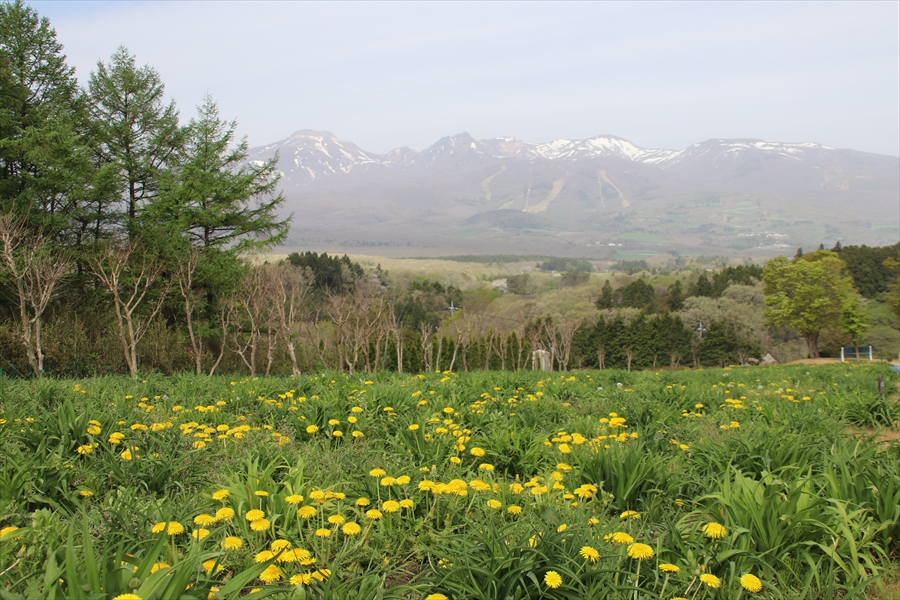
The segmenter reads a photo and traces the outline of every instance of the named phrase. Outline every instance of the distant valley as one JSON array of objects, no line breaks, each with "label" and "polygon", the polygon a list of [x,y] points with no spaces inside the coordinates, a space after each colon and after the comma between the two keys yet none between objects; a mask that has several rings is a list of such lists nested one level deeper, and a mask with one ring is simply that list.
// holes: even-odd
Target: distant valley
[{"label": "distant valley", "polygon": [[386,256],[432,256],[452,254],[532,254],[573,256],[600,259],[631,259],[667,253],[766,257],[798,247],[831,246],[838,239],[850,244],[886,245],[900,240],[900,158],[832,148],[814,143],[785,143],[754,140],[708,140],[681,150],[646,149],[614,136],[532,143],[505,137],[478,141],[466,133],[444,138],[421,152],[402,147],[382,155],[368,152],[329,133],[302,130],[277,143],[251,149],[250,160],[265,161],[277,156],[286,211],[295,214],[288,246],[332,251],[367,250]]}]

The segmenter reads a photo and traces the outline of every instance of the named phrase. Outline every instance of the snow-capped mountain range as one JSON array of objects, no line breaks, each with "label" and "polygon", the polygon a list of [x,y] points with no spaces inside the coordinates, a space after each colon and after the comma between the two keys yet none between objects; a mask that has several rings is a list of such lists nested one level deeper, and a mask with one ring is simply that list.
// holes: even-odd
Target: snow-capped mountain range
[{"label": "snow-capped mountain range", "polygon": [[624,240],[640,238],[645,246],[690,248],[704,252],[744,249],[771,234],[789,244],[832,243],[840,237],[849,243],[892,243],[900,234],[900,158],[828,147],[814,142],[792,143],[744,139],[711,139],[679,150],[642,148],[614,135],[533,144],[510,137],[478,140],[466,133],[445,137],[420,152],[404,147],[380,155],[323,131],[301,130],[278,142],[250,150],[249,161],[276,160],[287,212],[294,212],[294,239],[314,245],[323,239],[343,246],[368,243],[454,246],[464,239],[467,247],[507,251],[512,243],[520,243],[527,253],[537,237],[577,254],[590,244],[631,243]]},{"label": "snow-capped mountain range", "polygon": [[618,158],[637,163],[656,165],[662,168],[703,157],[714,160],[733,159],[745,153],[762,153],[801,161],[813,154],[836,150],[830,147],[815,143],[786,143],[755,140],[711,140],[695,144],[682,150],[653,149],[642,148],[622,138],[604,135],[582,140],[560,139],[544,143],[524,142],[512,137],[477,140],[466,133],[445,137],[420,153],[404,146],[383,154],[369,153],[350,142],[341,140],[329,132],[308,130],[300,130],[284,140],[251,150],[250,160],[267,160],[279,153],[279,166],[283,175],[294,183],[317,180],[362,168],[383,168],[409,171],[434,167],[463,157],[471,159],[518,159],[560,161],[585,161],[604,158]]}]

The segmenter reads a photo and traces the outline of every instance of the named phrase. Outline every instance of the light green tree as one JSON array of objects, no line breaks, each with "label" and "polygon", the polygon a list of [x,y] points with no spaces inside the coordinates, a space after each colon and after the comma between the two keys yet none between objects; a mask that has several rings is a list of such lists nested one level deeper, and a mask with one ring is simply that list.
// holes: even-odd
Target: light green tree
[{"label": "light green tree", "polygon": [[859,356],[859,347],[864,336],[870,325],[868,309],[859,296],[848,298],[842,308],[840,326],[841,331],[847,335],[852,341],[856,350],[856,355]]},{"label": "light green tree", "polygon": [[820,332],[826,329],[837,328],[851,321],[847,312],[855,310],[859,305],[857,292],[842,260],[832,252],[821,250],[795,257],[793,261],[785,257],[778,257],[769,261],[764,268],[763,277],[767,320],[773,326],[794,328],[803,336],[807,344],[808,356],[815,359],[819,356],[818,341]]}]

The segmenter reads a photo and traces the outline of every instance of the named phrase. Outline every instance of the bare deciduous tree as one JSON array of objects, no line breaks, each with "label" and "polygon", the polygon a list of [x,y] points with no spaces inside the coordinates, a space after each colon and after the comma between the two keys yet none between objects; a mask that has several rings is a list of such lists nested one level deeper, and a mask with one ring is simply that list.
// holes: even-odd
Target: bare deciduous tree
[{"label": "bare deciduous tree", "polygon": [[202,373],[202,339],[195,334],[193,317],[197,307],[196,295],[193,289],[193,278],[200,260],[201,252],[199,248],[191,247],[189,254],[177,266],[175,270],[175,281],[183,301],[187,329],[195,364],[195,370],[198,375]]},{"label": "bare deciduous tree", "polygon": [[238,288],[235,310],[237,326],[232,333],[233,348],[247,367],[251,376],[256,375],[259,353],[264,335],[267,342],[267,373],[270,369],[273,358],[273,332],[274,323],[272,306],[273,286],[267,271],[263,266],[249,268]]},{"label": "bare deciduous tree", "polygon": [[[101,283],[112,294],[118,332],[126,364],[132,377],[137,378],[137,346],[161,308],[172,282],[166,279],[156,291],[156,297],[149,295],[163,270],[162,264],[154,257],[140,250],[140,240],[135,239],[130,242],[109,241],[89,262],[91,270]],[[137,310],[144,305],[149,299],[149,307],[142,311]]]},{"label": "bare deciduous tree", "polygon": [[568,370],[568,366],[571,358],[571,352],[575,335],[578,329],[585,320],[585,315],[573,312],[569,312],[564,315],[557,321],[554,332],[550,335],[551,345],[551,350],[554,354],[562,371]]},{"label": "bare deciduous tree", "polygon": [[296,353],[296,344],[298,325],[308,307],[312,289],[312,282],[301,270],[285,265],[280,265],[271,269],[274,277],[274,291],[276,295],[274,306],[279,335],[283,340],[291,362],[292,374],[296,376],[301,375]]},{"label": "bare deciduous tree", "polygon": [[38,378],[43,378],[42,318],[60,280],[70,272],[72,263],[67,257],[59,254],[51,256],[48,245],[42,235],[30,231],[23,219],[7,214],[0,217],[0,249],[4,266],[11,276],[19,311],[19,333],[23,341],[30,366]]}]

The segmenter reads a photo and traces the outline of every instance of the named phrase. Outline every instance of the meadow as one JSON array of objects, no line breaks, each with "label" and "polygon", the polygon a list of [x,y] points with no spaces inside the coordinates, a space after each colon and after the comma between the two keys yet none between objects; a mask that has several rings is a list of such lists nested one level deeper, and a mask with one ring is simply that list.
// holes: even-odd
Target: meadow
[{"label": "meadow", "polygon": [[[349,375],[335,371],[274,379],[152,375],[138,380],[114,377],[79,380],[0,380],[0,598],[160,599],[169,598],[463,599],[604,598],[628,600],[896,597],[900,551],[900,452],[896,374],[881,362],[663,371],[497,372]],[[877,376],[887,378],[887,394],[877,392]]]}]

